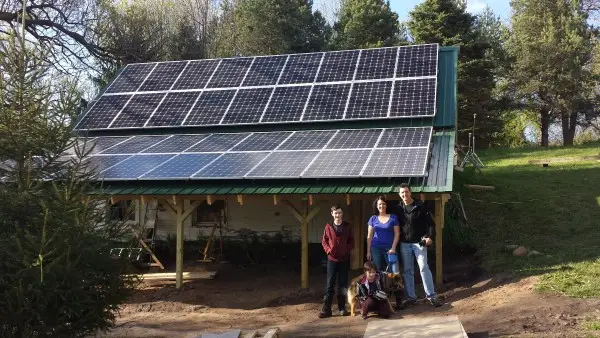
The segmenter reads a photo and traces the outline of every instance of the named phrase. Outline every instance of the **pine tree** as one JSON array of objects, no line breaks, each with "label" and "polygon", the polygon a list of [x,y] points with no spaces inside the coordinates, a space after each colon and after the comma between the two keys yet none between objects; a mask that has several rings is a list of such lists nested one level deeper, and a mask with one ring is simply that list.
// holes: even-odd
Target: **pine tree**
[{"label": "pine tree", "polygon": [[389,1],[379,0],[343,0],[341,6],[338,22],[334,26],[334,35],[332,43],[332,48],[337,50],[393,46],[407,39],[402,35],[397,13],[393,12],[390,7]]},{"label": "pine tree", "polygon": [[460,46],[458,70],[458,122],[459,138],[463,143],[467,142],[468,133],[472,128],[474,114],[477,114],[477,128],[475,135],[479,140],[476,145],[490,145],[501,129],[499,114],[491,109],[492,91],[494,87],[493,71],[493,64],[486,58],[487,44],[479,39],[476,29],[474,16],[466,12],[466,6],[454,0],[427,0],[416,6],[410,13],[410,19],[408,23],[409,32],[415,43],[438,43],[442,46]]},{"label": "pine tree", "polygon": [[591,31],[587,23],[587,14],[581,10],[579,1],[565,0],[517,0],[512,2],[514,13],[511,20],[512,30],[507,48],[514,61],[510,78],[517,94],[516,99],[524,102],[532,109],[538,111],[542,135],[541,142],[543,146],[548,146],[549,142],[548,130],[551,123],[561,119],[563,130],[563,143],[567,145],[573,143],[579,112],[586,104],[586,98],[594,87],[589,65],[592,58],[593,43],[591,37]]}]

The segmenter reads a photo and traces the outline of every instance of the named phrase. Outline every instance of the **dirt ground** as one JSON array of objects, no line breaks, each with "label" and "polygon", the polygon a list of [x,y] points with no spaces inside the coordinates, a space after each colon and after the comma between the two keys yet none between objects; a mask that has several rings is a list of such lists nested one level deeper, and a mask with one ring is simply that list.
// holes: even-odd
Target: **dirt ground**
[{"label": "dirt ground", "polygon": [[[182,291],[175,290],[173,283],[162,284],[145,282],[131,300],[123,306],[115,330],[99,336],[120,337],[197,337],[203,332],[221,332],[230,329],[262,329],[272,327],[280,327],[284,337],[362,337],[368,322],[358,317],[336,317],[325,319],[317,319],[325,276],[321,271],[312,271],[310,278],[310,290],[299,291],[299,271],[290,267],[269,265],[244,268],[220,263],[218,277],[213,280],[199,280],[186,282]],[[475,280],[451,282],[448,289],[440,293],[446,304],[439,308],[434,308],[421,302],[414,307],[394,314],[394,318],[417,316],[435,316],[458,315],[470,337],[504,336],[567,337],[594,337],[593,332],[583,331],[582,324],[587,320],[600,320],[600,299],[574,299],[562,296],[538,294],[534,290],[536,276],[520,279],[509,276],[479,276]],[[416,288],[422,290],[421,284]]]}]

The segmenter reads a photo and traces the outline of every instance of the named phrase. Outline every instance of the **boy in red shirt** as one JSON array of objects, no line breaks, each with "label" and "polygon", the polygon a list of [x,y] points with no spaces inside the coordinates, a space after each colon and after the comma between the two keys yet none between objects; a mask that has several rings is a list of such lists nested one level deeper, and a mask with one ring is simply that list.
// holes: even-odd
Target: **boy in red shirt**
[{"label": "boy in red shirt", "polygon": [[326,224],[322,240],[322,245],[327,256],[327,278],[325,295],[323,301],[323,306],[318,318],[326,318],[332,316],[332,312],[331,308],[333,299],[335,283],[337,278],[338,285],[337,294],[338,308],[341,316],[348,316],[349,312],[346,309],[346,304],[348,281],[348,276],[350,260],[350,255],[353,248],[354,239],[351,227],[347,222],[343,221],[343,211],[339,205],[333,205],[330,210],[334,221],[330,224]]}]

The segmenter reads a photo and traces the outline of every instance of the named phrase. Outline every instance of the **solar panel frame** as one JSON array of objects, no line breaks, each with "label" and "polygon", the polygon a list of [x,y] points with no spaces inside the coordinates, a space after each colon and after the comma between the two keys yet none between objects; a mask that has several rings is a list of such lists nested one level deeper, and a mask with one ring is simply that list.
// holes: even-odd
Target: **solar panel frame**
[{"label": "solar panel frame", "polygon": [[[370,165],[365,167],[361,173],[361,177],[421,177],[425,175],[428,161],[429,151],[429,147],[420,147],[416,148],[391,148],[397,152],[389,151],[392,149],[374,149],[369,160]],[[403,165],[401,164],[410,162],[416,164],[412,166]]]},{"label": "solar panel frame", "polygon": [[[127,94],[125,95],[103,96],[96,100],[92,106],[87,110],[85,114],[80,120],[74,128],[84,130],[97,129],[105,129],[109,127],[112,122],[119,114],[131,99],[134,96]],[[94,114],[94,110],[98,110],[103,111],[104,107],[109,105],[113,108],[112,113],[107,115],[105,114]],[[89,128],[90,121],[94,121],[93,125],[98,125],[94,128]],[[82,129],[81,126],[85,126]]]},{"label": "solar panel frame", "polygon": [[[116,93],[135,92],[143,83],[151,73],[154,68],[156,67],[156,63],[141,63],[137,64],[127,64],[111,84],[106,88],[105,93]],[[139,68],[143,69],[142,70],[142,74],[138,78],[134,77],[133,83],[125,85],[126,90],[122,90],[118,89],[121,85],[120,81],[123,79],[127,80],[129,77],[128,72],[133,71]]]},{"label": "solar panel frame", "polygon": [[[390,111],[387,117],[422,117],[435,116],[436,112],[436,99],[437,83],[436,78],[431,77],[429,78],[422,78],[395,80],[394,91],[392,98]],[[429,95],[421,95],[424,89]]]},{"label": "solar panel frame", "polygon": [[[277,84],[289,56],[290,55],[285,55],[265,56],[259,56],[255,58],[249,70],[240,86],[243,87],[268,86]],[[263,72],[268,74],[264,75],[263,76]],[[275,67],[268,67],[273,66]]]},{"label": "solar panel frame", "polygon": [[[173,125],[181,125],[189,112],[191,110],[201,94],[200,92],[168,92],[166,95],[145,123],[144,127],[152,126],[153,127],[167,127]],[[167,123],[171,121],[178,121],[180,122]]]},{"label": "solar panel frame", "polygon": [[[181,125],[186,126],[217,125],[220,123],[236,94],[236,90],[220,90],[218,91],[203,91],[196,100],[196,101],[188,113]],[[203,119],[206,123],[200,123]]]},{"label": "solar panel frame", "polygon": [[143,150],[139,153],[181,153],[188,149],[197,144],[212,134],[176,134],[171,136],[160,142],[158,142]]},{"label": "solar panel frame", "polygon": [[334,178],[355,177],[359,176],[363,169],[365,163],[370,156],[372,151],[371,149],[329,149],[321,151],[304,171],[301,175],[302,178]]},{"label": "solar panel frame", "polygon": [[135,94],[114,118],[108,127],[112,129],[143,127],[163,101],[167,94],[165,93],[153,93],[151,94]]},{"label": "solar panel frame", "polygon": [[[309,84],[314,83],[321,67],[325,55],[322,51],[317,53],[290,54],[286,65],[283,70],[278,83],[282,85],[303,84]],[[295,78],[294,76],[299,76],[299,78]],[[301,74],[296,70],[299,69]]]},{"label": "solar panel frame", "polygon": [[[267,105],[273,91],[273,88],[254,88],[250,89],[239,89],[222,118],[219,124],[250,124],[259,122],[262,115]],[[235,123],[224,123],[227,122],[233,122]]]},{"label": "solar panel frame", "polygon": [[[340,85],[324,84],[314,86],[311,92],[300,121],[306,122],[308,121],[312,122],[323,121],[342,120],[346,109],[347,101],[351,88],[351,84],[348,83]],[[331,93],[337,94],[339,95],[331,95]],[[335,96],[335,100],[330,99]]]},{"label": "solar panel frame", "polygon": [[[238,88],[243,82],[255,59],[254,57],[239,57],[237,58],[233,58],[221,59],[219,66],[207,84],[205,88]],[[218,77],[215,81],[215,75],[219,74],[220,71],[227,75],[224,77]],[[242,71],[243,75],[239,76]]]},{"label": "solar panel frame", "polygon": [[[219,59],[206,59],[202,60],[193,60],[188,62],[185,69],[171,88],[171,90],[183,90],[204,89],[214,74],[217,70],[221,60]],[[196,65],[200,66],[200,69],[197,69]],[[190,69],[189,73],[185,73]]]},{"label": "solar panel frame", "polygon": [[[107,181],[122,180],[134,180],[155,168],[177,155],[173,154],[136,154],[101,172],[100,174],[103,175],[103,179]],[[118,173],[124,173],[121,175]]]},{"label": "solar panel frame", "polygon": [[105,150],[99,154],[135,154],[143,151],[155,145],[168,139],[172,135],[141,135],[139,136],[135,136],[127,140]]},{"label": "solar panel frame", "polygon": [[[263,152],[228,152],[224,153],[191,177],[191,179],[241,179],[245,177],[243,176],[264,160],[270,152],[265,151]],[[250,161],[243,161],[245,162],[239,161],[245,159]]]},{"label": "solar panel frame", "polygon": [[[298,150],[296,151],[275,151],[268,155],[265,159],[246,174],[243,178],[260,179],[293,178],[300,178],[302,173],[321,151],[315,150]],[[284,165],[291,162],[291,165],[287,166]]]},{"label": "solar panel frame", "polygon": [[[343,51],[334,51],[325,54],[322,64],[319,68],[319,72],[314,82],[330,82],[351,81],[354,76],[358,62],[358,57],[362,50],[347,50]],[[350,61],[347,63],[339,62],[346,59]]]},{"label": "solar panel frame", "polygon": [[[172,157],[158,166],[138,177],[139,180],[161,180],[184,179],[188,179],[218,158],[221,153],[201,153],[187,154],[181,153]],[[191,167],[186,165],[189,164],[194,165]]]}]

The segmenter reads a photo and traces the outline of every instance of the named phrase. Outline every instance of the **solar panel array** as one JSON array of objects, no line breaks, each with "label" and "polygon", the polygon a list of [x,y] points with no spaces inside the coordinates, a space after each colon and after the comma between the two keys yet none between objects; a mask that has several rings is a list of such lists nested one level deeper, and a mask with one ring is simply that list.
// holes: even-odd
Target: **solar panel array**
[{"label": "solar panel array", "polygon": [[433,127],[406,127],[398,128],[320,130],[231,133],[158,135],[102,137],[89,140],[89,146],[96,145],[87,159],[97,174],[97,179],[112,180],[232,179],[295,178],[424,176]]},{"label": "solar panel array", "polygon": [[89,109],[75,127],[80,130],[93,130],[193,126],[232,125],[396,118],[434,116],[436,106],[438,44],[421,45],[346,51],[221,59],[134,64],[127,65],[99,99]]}]

